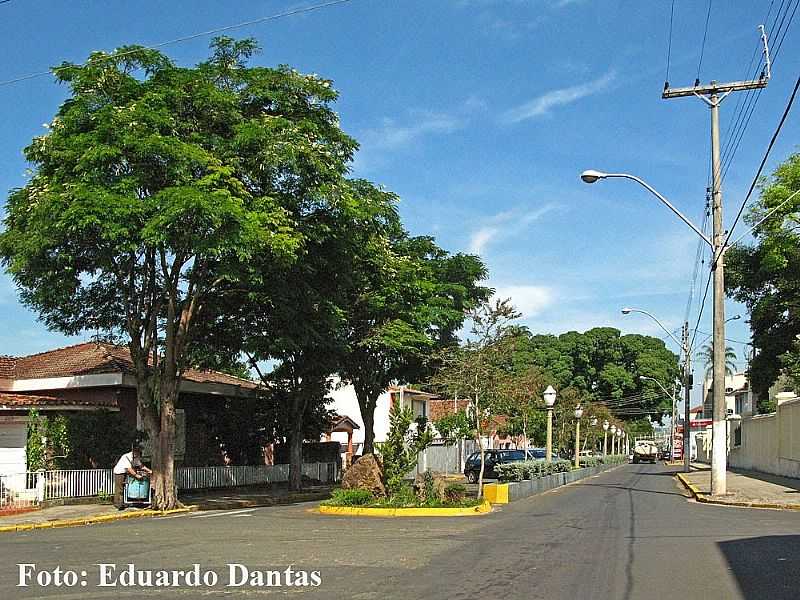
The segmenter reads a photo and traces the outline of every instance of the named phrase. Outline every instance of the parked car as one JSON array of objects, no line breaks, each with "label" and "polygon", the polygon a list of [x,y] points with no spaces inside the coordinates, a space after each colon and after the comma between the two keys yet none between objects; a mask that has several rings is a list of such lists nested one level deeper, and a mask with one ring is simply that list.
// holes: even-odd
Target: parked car
[{"label": "parked car", "polygon": [[[484,479],[496,479],[498,475],[494,470],[495,465],[500,464],[530,460],[530,455],[523,450],[503,449],[486,449],[484,459]],[[467,459],[465,463],[464,474],[468,482],[473,483],[478,481],[480,470],[480,452],[473,452]]]}]

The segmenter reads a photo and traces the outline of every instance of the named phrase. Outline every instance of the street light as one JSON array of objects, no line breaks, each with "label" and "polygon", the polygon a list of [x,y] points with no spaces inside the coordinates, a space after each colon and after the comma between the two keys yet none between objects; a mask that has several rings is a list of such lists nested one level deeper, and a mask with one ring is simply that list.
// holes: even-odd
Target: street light
[{"label": "street light", "polygon": [[615,453],[615,447],[616,433],[617,429],[616,425],[611,425],[610,429],[611,433],[611,454],[614,455]]},{"label": "street light", "polygon": [[579,459],[580,453],[580,420],[583,414],[583,408],[578,404],[575,409],[574,413],[576,420],[576,428],[575,451],[575,457],[574,455],[575,467],[576,469],[580,468],[580,463]]},{"label": "street light", "polygon": [[610,425],[607,419],[603,421],[602,426],[604,432],[603,447],[603,457],[605,458],[607,455],[607,442],[608,430]]},{"label": "street light", "polygon": [[[594,183],[601,179],[612,178],[621,178],[633,180],[650,192],[688,226],[710,247],[712,252],[713,293],[713,347],[719,349],[713,355],[713,410],[712,433],[711,495],[723,495],[727,493],[726,469],[727,465],[727,417],[725,391],[725,365],[724,268],[724,254],[728,247],[723,240],[721,208],[716,202],[718,195],[718,188],[714,194],[714,200],[712,204],[713,224],[713,241],[668,201],[664,196],[643,180],[636,176],[624,173],[605,173],[594,170],[587,170],[582,173],[581,178],[585,183]],[[686,382],[688,386],[688,371],[686,371]],[[685,455],[688,448],[684,448]]]},{"label": "street light", "polygon": [[547,426],[546,449],[546,462],[552,462],[552,422],[553,408],[557,395],[555,389],[549,384],[543,394],[544,399],[547,409]]},{"label": "street light", "polygon": [[[670,437],[670,461],[674,452],[676,424],[676,410],[677,400],[673,392],[671,395],[658,380],[652,377],[644,376],[640,376],[639,379],[643,381],[647,380],[655,382],[667,396],[671,398],[672,402],[671,426]],[[675,382],[675,388],[677,388],[677,382]]]}]

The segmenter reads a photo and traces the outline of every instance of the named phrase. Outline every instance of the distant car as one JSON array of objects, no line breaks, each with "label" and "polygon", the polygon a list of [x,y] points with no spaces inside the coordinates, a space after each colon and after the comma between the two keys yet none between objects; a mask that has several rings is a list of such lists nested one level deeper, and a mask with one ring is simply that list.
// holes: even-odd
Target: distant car
[{"label": "distant car", "polygon": [[[498,475],[494,470],[495,466],[506,463],[523,461],[527,459],[530,460],[530,455],[523,450],[501,449],[486,449],[484,456],[484,469],[483,471],[484,479],[496,479]],[[464,470],[464,474],[468,482],[473,483],[477,482],[479,478],[480,468],[480,452],[474,452],[467,458]]]},{"label": "distant car", "polygon": [[546,449],[542,448],[530,448],[526,451],[527,455],[527,460],[542,460],[540,461],[546,460]]}]

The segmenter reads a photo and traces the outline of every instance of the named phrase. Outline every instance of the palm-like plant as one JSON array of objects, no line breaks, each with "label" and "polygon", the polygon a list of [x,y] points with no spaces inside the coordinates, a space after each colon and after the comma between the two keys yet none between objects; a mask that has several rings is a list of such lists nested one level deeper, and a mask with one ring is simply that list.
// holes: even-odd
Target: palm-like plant
[{"label": "palm-like plant", "polygon": [[[706,378],[713,374],[713,359],[714,361],[713,345],[709,343],[700,348],[702,349],[696,354],[703,362],[706,368]],[[736,366],[735,362],[737,358],[735,350],[728,345],[725,349],[725,376],[733,376]]]}]

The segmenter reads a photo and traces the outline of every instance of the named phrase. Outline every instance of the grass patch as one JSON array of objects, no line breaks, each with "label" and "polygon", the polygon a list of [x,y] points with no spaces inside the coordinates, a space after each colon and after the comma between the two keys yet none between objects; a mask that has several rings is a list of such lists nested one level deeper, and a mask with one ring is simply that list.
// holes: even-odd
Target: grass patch
[{"label": "grass patch", "polygon": [[337,489],[333,491],[331,499],[321,503],[325,506],[333,506],[375,508],[466,508],[478,506],[483,502],[476,498],[454,498],[444,501],[434,499],[421,503],[410,486],[403,486],[398,492],[386,498],[376,498],[367,490],[352,490]]}]

